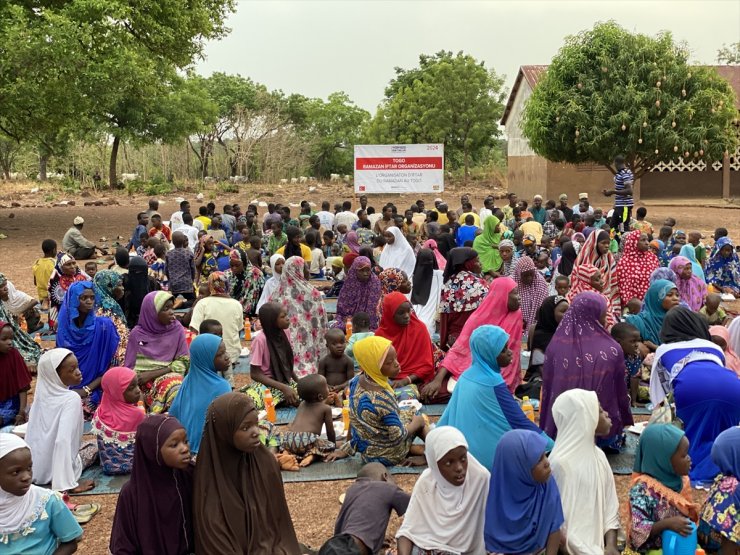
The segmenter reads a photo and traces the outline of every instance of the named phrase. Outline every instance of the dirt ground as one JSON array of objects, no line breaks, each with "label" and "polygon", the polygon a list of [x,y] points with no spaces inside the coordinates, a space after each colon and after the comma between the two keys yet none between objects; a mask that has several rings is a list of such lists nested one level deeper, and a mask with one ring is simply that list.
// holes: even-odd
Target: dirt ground
[{"label": "dirt ground", "polygon": [[[84,235],[95,242],[105,236],[110,242],[120,235],[125,245],[136,224],[136,214],[147,208],[147,199],[116,195],[110,196],[120,204],[109,206],[82,206],[96,198],[67,196],[57,192],[57,200],[74,200],[77,206],[55,207],[43,200],[45,191],[30,195],[27,191],[37,185],[13,185],[12,190],[4,183],[0,189],[0,230],[7,238],[0,240],[0,270],[20,289],[35,295],[31,266],[41,254],[40,245],[43,239],[54,238],[61,247],[62,236],[78,214],[85,219]],[[334,481],[330,482],[286,484],[286,494],[299,540],[316,549],[332,535],[335,518],[339,510],[338,498],[352,481]],[[740,239],[740,210],[716,207],[697,207],[697,202],[677,202],[670,205],[648,205],[648,218],[657,228],[668,215],[678,220],[677,228],[688,231],[699,230],[708,238],[717,226],[727,227],[733,239]],[[350,188],[328,186],[310,193],[304,187],[291,193],[273,185],[261,190],[249,185],[237,195],[220,195],[214,201],[219,209],[228,202],[239,202],[243,208],[253,199],[296,204],[305,198],[319,205],[324,198],[333,202],[353,198]],[[117,495],[80,496],[79,503],[96,502],[102,505],[102,511],[86,526],[79,552],[91,555],[106,554]],[[372,197],[369,205],[377,207],[389,200],[404,208],[420,197],[431,207],[435,195]],[[475,206],[480,208],[483,198],[491,191],[479,189],[465,191],[460,187],[441,195],[453,206],[457,206],[461,192],[470,192]],[[161,210],[166,219],[178,208],[175,198],[181,196],[190,199],[195,211],[198,205],[194,192],[166,195]],[[416,476],[397,476],[397,483],[409,493],[413,487]],[[625,499],[630,477],[616,477],[620,499]],[[388,531],[389,537],[394,534],[400,521],[393,517]],[[12,202],[17,202],[22,206],[10,208]],[[696,492],[697,501],[701,499],[701,492]],[[207,193],[204,203],[211,198]]]}]

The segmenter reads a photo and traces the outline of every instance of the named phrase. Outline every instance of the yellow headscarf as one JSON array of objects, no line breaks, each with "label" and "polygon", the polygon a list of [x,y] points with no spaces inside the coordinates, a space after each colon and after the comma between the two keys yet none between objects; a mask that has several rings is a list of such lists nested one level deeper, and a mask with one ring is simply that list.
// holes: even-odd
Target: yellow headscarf
[{"label": "yellow headscarf", "polygon": [[371,336],[358,341],[353,348],[354,355],[363,372],[377,384],[392,393],[393,389],[387,377],[381,373],[381,368],[385,360],[389,349],[392,345],[391,341],[385,338],[375,336]]}]

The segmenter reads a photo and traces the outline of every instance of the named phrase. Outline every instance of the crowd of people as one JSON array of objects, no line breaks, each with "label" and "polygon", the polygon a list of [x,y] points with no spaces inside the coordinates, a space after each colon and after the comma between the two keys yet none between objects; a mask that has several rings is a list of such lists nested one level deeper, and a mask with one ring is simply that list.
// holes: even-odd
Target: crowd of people
[{"label": "crowd of people", "polygon": [[[362,195],[358,211],[348,201],[316,211],[305,200],[295,216],[289,206],[269,204],[261,215],[259,205],[201,205],[195,217],[187,200],[167,219],[154,199],[139,215],[129,242],[118,247],[110,264],[77,263],[103,249],[83,236],[84,218],[76,217],[59,250],[53,238],[42,241],[43,256],[32,266],[37,295],[26,295],[0,273],[0,553],[72,553],[99,504],[76,504],[74,495],[96,487],[82,472],[97,463],[106,475],[130,475],[118,498],[109,545],[111,554],[263,553],[296,555],[313,551],[299,542],[289,513],[280,472],[355,456],[363,465],[343,502],[332,537],[320,549],[321,554],[386,553],[385,535],[392,510],[403,517],[392,552],[402,555],[656,552],[668,532],[694,539],[704,550],[725,555],[740,551],[740,321],[722,304],[740,297],[740,259],[726,229],[717,228],[711,242],[698,231],[682,231],[672,218],[653,228],[644,207],[634,208],[631,173],[617,156],[613,208],[596,208],[583,193],[576,204],[533,197],[531,204],[510,192],[502,206],[491,196],[478,211],[465,194],[455,210],[438,197],[429,209],[421,199],[405,211],[390,203],[376,211]],[[628,497],[619,499],[608,457],[625,452],[634,409],[648,405],[653,414],[641,430]],[[397,465],[426,466],[410,495],[394,484],[389,468]],[[276,407],[297,407],[288,427],[273,426],[269,413]],[[350,418],[346,438],[334,424],[332,407],[341,407]],[[431,424],[422,406],[446,404],[440,420]],[[233,375],[248,360],[249,380],[238,388]],[[708,491],[703,505],[694,503],[692,487]],[[627,506],[627,521],[620,521],[620,505]]]}]

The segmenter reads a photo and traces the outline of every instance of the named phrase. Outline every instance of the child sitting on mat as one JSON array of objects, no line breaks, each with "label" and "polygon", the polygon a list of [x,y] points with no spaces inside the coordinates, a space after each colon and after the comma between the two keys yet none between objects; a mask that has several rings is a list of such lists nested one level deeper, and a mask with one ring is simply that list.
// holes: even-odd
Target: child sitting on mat
[{"label": "child sitting on mat", "polygon": [[328,354],[320,360],[318,368],[318,374],[325,377],[329,388],[329,392],[328,403],[340,407],[343,399],[343,392],[348,385],[350,380],[354,377],[354,364],[352,360],[345,352],[346,339],[343,330],[336,328],[332,328],[327,331],[325,335],[326,343]]},{"label": "child sitting on mat", "polygon": [[353,348],[356,342],[367,337],[373,336],[374,332],[370,331],[370,320],[369,315],[365,312],[357,312],[352,318],[352,328],[353,332],[348,341],[345,350],[346,355],[350,357],[353,361],[355,375],[360,372],[360,368],[359,364],[354,356]]}]

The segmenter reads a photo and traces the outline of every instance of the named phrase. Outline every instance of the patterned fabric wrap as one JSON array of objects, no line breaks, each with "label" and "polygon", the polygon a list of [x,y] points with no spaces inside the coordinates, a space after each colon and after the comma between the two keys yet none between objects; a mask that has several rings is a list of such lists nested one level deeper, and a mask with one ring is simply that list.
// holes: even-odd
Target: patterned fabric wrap
[{"label": "patterned fabric wrap", "polygon": [[280,446],[282,450],[299,457],[311,455],[324,455],[334,450],[335,446],[333,442],[323,439],[317,434],[309,432],[297,432],[289,431],[280,434]]},{"label": "patterned fabric wrap", "polygon": [[100,461],[104,474],[113,476],[130,474],[132,470],[136,432],[118,432],[108,427],[104,424],[95,416],[92,421],[92,434],[96,436],[98,451],[100,457]]}]

